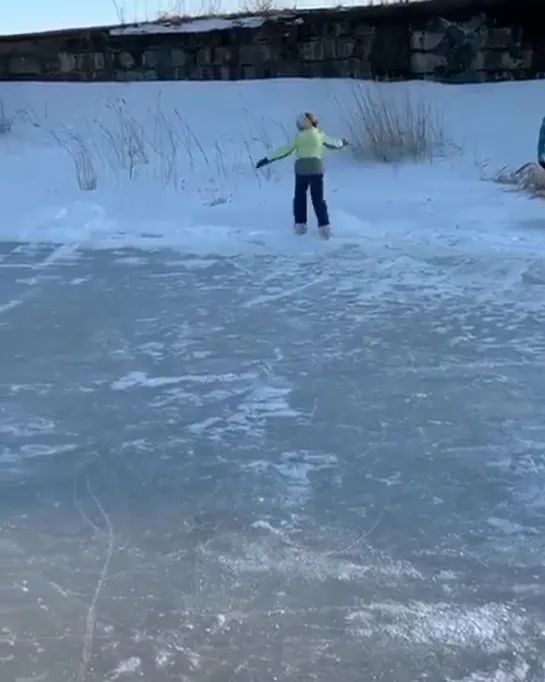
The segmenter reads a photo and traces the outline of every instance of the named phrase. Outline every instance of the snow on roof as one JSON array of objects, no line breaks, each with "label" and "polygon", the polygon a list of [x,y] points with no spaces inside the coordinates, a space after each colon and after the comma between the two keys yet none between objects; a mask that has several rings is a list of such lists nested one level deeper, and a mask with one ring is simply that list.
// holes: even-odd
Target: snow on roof
[{"label": "snow on roof", "polygon": [[109,33],[112,35],[128,35],[170,33],[202,33],[235,28],[257,28],[264,23],[265,18],[260,16],[247,16],[249,17],[226,18],[200,18],[185,20],[167,20],[155,22],[141,23],[132,25],[122,26],[110,29]]}]

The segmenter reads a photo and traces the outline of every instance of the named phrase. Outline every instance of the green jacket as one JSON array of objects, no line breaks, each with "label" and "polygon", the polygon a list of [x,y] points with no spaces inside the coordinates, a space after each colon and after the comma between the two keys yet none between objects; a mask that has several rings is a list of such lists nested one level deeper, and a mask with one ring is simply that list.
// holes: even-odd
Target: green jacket
[{"label": "green jacket", "polygon": [[311,128],[299,132],[291,145],[276,150],[273,154],[268,157],[270,161],[275,161],[280,160],[289,156],[295,152],[296,156],[295,165],[295,173],[299,175],[320,175],[324,173],[323,154],[325,149],[342,149],[345,145],[343,140],[334,139],[328,138],[326,134],[321,130],[317,128]]}]

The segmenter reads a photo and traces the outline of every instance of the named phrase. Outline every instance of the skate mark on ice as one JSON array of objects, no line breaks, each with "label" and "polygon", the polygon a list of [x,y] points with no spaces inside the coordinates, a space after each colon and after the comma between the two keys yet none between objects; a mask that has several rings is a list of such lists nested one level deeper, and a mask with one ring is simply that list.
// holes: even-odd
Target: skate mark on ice
[{"label": "skate mark on ice", "polygon": [[315,277],[310,281],[297,287],[294,287],[275,294],[264,294],[253,298],[243,304],[243,307],[250,308],[261,305],[264,303],[273,302],[286,298],[288,298],[301,292],[317,284],[321,284],[330,280],[329,276]]},{"label": "skate mark on ice", "polygon": [[[88,478],[86,475],[86,487],[89,494],[98,509],[106,527],[107,541],[107,547],[105,560],[92,598],[87,611],[85,633],[81,659],[76,678],[76,682],[84,682],[87,672],[89,662],[91,657],[95,634],[97,603],[101,592],[106,581],[114,548],[114,532],[110,519],[92,489]],[[78,506],[77,508],[83,519],[92,526],[95,531],[100,530],[82,511]]]}]

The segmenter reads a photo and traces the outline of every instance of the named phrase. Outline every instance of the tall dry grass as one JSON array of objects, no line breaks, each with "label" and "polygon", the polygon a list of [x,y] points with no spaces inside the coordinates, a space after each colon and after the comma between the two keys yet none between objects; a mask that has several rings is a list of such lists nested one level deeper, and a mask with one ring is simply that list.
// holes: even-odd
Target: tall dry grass
[{"label": "tall dry grass", "polygon": [[430,160],[445,153],[448,146],[441,112],[436,106],[407,89],[402,93],[379,84],[356,84],[351,89],[350,95],[347,100],[337,102],[341,117],[344,119],[353,152],[359,158],[371,161],[389,163],[412,161]]},{"label": "tall dry grass", "polygon": [[75,133],[65,126],[61,126],[58,132],[52,130],[51,135],[59,145],[68,155],[72,162],[77,184],[81,190],[90,191],[97,189],[98,185],[98,176],[94,159],[84,138],[81,134]]},{"label": "tall dry grass", "polygon": [[[154,10],[150,13],[145,3],[128,2],[124,0],[111,0],[119,25],[142,22],[159,21],[171,21],[195,18],[233,17],[243,15],[260,15],[289,10],[305,9],[309,7],[297,0],[237,0],[233,3],[220,0],[166,0],[154,6]],[[372,6],[394,4],[405,4],[409,2],[416,2],[420,0],[350,0],[338,6],[343,7],[367,5]]]},{"label": "tall dry grass", "polygon": [[[99,116],[84,122],[77,131],[63,127],[50,133],[71,159],[77,183],[82,190],[91,191],[98,187],[101,176],[132,180],[145,177],[158,182],[164,188],[183,190],[194,184],[197,175],[202,181],[207,203],[217,204],[227,200],[237,180],[250,174],[258,185],[274,180],[277,169],[269,166],[256,174],[254,167],[255,159],[265,155],[273,148],[289,141],[292,135],[282,123],[263,117],[256,117],[244,110],[246,133],[236,140],[209,141],[204,145],[178,108],[165,106],[160,94],[155,103],[145,112],[135,113],[124,98],[119,98],[105,105]],[[345,123],[352,150],[357,157],[373,161],[392,163],[408,160],[430,159],[445,152],[447,143],[440,113],[430,104],[407,91],[403,93],[371,84],[357,84],[352,87],[348,99],[337,104]]]},{"label": "tall dry grass", "polygon": [[118,21],[120,25],[142,21],[173,21],[194,18],[221,17],[244,15],[253,15],[268,14],[272,12],[296,8],[296,2],[291,0],[238,0],[234,4],[226,3],[222,0],[175,0],[166,1],[151,15],[146,11],[140,12],[136,6],[129,7],[121,0],[111,0]]},{"label": "tall dry grass", "polygon": [[188,189],[199,192],[208,205],[218,205],[227,201],[239,178],[247,181],[249,176],[259,185],[274,178],[275,170],[268,168],[265,173],[255,171],[254,162],[279,140],[271,140],[278,128],[288,138],[287,131],[279,124],[269,120],[254,119],[245,111],[247,119],[244,128],[248,133],[239,139],[202,142],[178,109],[164,106],[160,94],[151,108],[137,116],[125,99],[120,98],[108,103],[98,116],[70,128],[62,126],[48,132],[70,159],[78,187],[86,192],[97,189],[102,178],[111,184],[112,180],[134,181],[143,178],[156,182],[163,188],[182,191]]}]

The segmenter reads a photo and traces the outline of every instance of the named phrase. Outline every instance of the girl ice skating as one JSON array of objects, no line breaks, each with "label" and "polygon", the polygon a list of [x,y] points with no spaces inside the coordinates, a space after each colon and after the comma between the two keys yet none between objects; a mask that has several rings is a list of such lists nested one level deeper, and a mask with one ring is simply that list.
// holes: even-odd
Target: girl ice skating
[{"label": "girl ice skating", "polygon": [[301,235],[307,233],[307,192],[310,188],[311,200],[318,223],[320,235],[324,238],[330,238],[330,224],[327,205],[324,196],[324,166],[322,158],[324,149],[343,149],[347,144],[346,140],[330,139],[318,126],[318,121],[315,115],[307,112],[299,116],[297,120],[298,132],[292,144],[288,146],[277,150],[257,163],[255,167],[260,168],[270,163],[287,157],[295,152],[296,156],[295,165],[295,186],[293,202],[293,209],[295,228],[296,233]]}]

